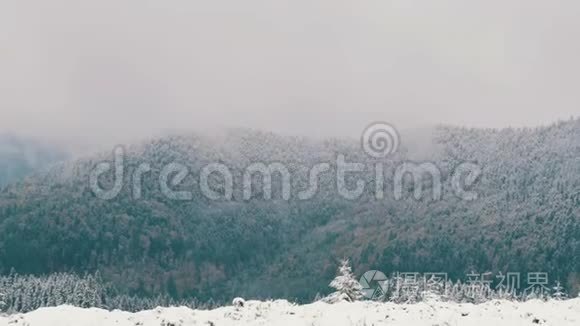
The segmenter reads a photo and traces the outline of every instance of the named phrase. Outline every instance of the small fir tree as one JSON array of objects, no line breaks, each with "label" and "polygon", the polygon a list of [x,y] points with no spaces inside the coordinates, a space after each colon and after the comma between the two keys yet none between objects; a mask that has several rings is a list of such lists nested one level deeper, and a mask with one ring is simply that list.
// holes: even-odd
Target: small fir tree
[{"label": "small fir tree", "polygon": [[331,301],[340,301],[342,300],[352,302],[359,300],[363,297],[362,288],[361,284],[356,280],[351,270],[350,263],[348,259],[342,260],[336,277],[329,285],[329,286],[337,290],[330,296],[335,299]]},{"label": "small fir tree", "polygon": [[564,300],[567,298],[567,294],[564,292],[564,288],[561,285],[559,281],[557,281],[555,285],[552,289],[552,297],[556,300]]}]

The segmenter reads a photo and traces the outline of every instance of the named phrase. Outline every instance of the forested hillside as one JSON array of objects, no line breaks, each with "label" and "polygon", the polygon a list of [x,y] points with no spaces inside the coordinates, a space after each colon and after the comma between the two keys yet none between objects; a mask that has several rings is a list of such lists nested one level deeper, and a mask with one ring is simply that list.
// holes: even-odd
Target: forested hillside
[{"label": "forested hillside", "polygon": [[[397,201],[392,197],[393,171],[401,163],[417,156],[402,137],[400,152],[384,160],[370,159],[360,148],[357,140],[334,139],[319,141],[245,130],[233,130],[221,136],[206,137],[201,135],[165,137],[126,147],[124,186],[120,194],[112,200],[98,199],[90,189],[88,173],[99,161],[112,161],[112,153],[105,153],[61,165],[44,174],[5,188],[0,195],[0,271],[7,274],[13,267],[19,274],[98,271],[125,293],[147,296],[167,293],[177,298],[188,297],[226,299],[239,295],[250,297],[283,297],[310,301],[318,292],[325,292],[340,257],[350,257],[357,276],[372,268],[386,272],[448,272],[451,278],[463,279],[468,272],[548,272],[551,280],[561,280],[573,294],[580,284],[580,120],[572,120],[541,128],[492,130],[439,127],[433,133],[428,160],[440,167],[444,185],[448,185],[451,173],[458,164],[469,161],[482,167],[482,175],[472,187],[480,196],[472,201],[461,200],[446,190],[440,200],[412,199],[413,185],[404,187],[409,196]],[[292,199],[282,201],[279,180],[273,176],[273,200],[265,200],[258,190],[250,200],[243,199],[241,187],[235,186],[232,200],[208,200],[197,188],[201,168],[217,161],[233,170],[235,185],[240,185],[244,168],[253,163],[283,162],[292,173]],[[385,166],[385,199],[375,199],[372,169],[358,175],[368,181],[366,191],[359,199],[347,200],[337,194],[334,170],[337,154],[345,154],[348,162],[361,162],[372,166],[381,161]],[[186,165],[192,171],[177,188],[194,191],[192,200],[171,200],[161,193],[158,182],[162,167],[173,162]],[[306,200],[296,198],[294,190],[307,188],[309,168],[320,162],[331,162],[331,172],[321,175],[321,187],[313,198]],[[150,163],[152,172],[144,176],[141,198],[134,198],[131,176],[140,163]],[[217,189],[221,183],[219,179],[209,181]],[[113,176],[111,172],[103,184],[111,184]],[[348,178],[347,183],[352,186],[356,180]]]},{"label": "forested hillside", "polygon": [[62,150],[58,149],[54,146],[49,146],[30,139],[26,139],[7,134],[0,134],[0,188],[10,183],[18,181],[37,170],[48,167],[52,164],[65,159],[67,156]]}]

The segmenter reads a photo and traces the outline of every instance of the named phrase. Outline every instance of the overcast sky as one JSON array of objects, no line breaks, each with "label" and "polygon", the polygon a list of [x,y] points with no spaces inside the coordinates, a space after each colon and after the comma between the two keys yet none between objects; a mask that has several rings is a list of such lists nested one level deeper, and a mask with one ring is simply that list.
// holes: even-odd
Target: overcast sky
[{"label": "overcast sky", "polygon": [[316,135],[353,135],[373,120],[389,121],[403,129],[439,123],[497,127],[545,124],[580,114],[580,1],[490,0],[483,1],[337,0],[216,0],[206,1],[184,0],[133,1],[111,0],[86,1],[72,0],[2,0],[0,6],[0,130],[54,138],[96,142],[124,137],[145,136],[168,130],[235,127],[253,127],[286,133]]}]

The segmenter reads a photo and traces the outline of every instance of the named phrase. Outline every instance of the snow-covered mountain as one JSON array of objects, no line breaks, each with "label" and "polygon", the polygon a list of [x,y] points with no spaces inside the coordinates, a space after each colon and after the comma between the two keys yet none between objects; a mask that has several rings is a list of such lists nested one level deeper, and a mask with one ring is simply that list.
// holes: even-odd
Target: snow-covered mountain
[{"label": "snow-covered mountain", "polygon": [[[357,139],[331,139],[320,141],[247,130],[234,130],[220,136],[182,135],[159,138],[125,147],[123,188],[111,201],[97,198],[89,185],[89,173],[99,162],[112,161],[112,153],[104,153],[62,165],[19,184],[7,187],[0,195],[0,271],[6,273],[13,267],[21,274],[98,270],[122,292],[141,295],[168,293],[176,297],[196,297],[202,300],[228,300],[237,295],[252,298],[284,298],[311,301],[316,294],[325,292],[340,258],[349,257],[357,276],[372,268],[386,272],[447,272],[452,279],[464,279],[469,272],[547,272],[550,276],[550,285],[559,280],[574,295],[580,286],[580,216],[580,120],[572,120],[541,128],[489,130],[442,127],[436,130],[430,141],[428,160],[412,152],[418,145],[406,147],[404,137],[399,151],[385,163],[385,198],[376,201],[372,183],[357,200],[347,200],[336,193],[335,163],[328,174],[320,178],[320,190],[309,200],[281,200],[280,178],[273,178],[273,200],[265,200],[260,190],[249,201],[242,197],[242,188],[235,186],[232,200],[208,200],[198,188],[202,167],[218,162],[231,168],[235,185],[240,185],[244,168],[255,162],[284,164],[293,175],[292,189],[302,189],[307,184],[308,168],[322,162],[336,162],[337,154],[344,154],[348,162],[377,163],[362,151]],[[481,165],[482,173],[474,188],[479,194],[478,200],[464,201],[445,191],[441,200],[417,200],[412,197],[416,185],[405,186],[403,200],[394,200],[392,194],[392,173],[397,165],[419,157],[440,167],[443,185],[448,185],[454,168],[463,161]],[[172,200],[163,194],[158,184],[162,169],[170,163],[184,164],[190,172],[175,190],[192,190],[189,200]],[[141,163],[150,164],[151,172],[143,177],[140,198],[135,198],[132,177]],[[223,180],[218,178],[209,182],[223,195]],[[108,173],[100,180],[106,187],[113,184],[113,173]],[[372,181],[374,170],[365,170],[359,178]],[[421,184],[428,194],[434,184],[424,179]],[[352,189],[356,180],[348,179],[346,184]]]}]

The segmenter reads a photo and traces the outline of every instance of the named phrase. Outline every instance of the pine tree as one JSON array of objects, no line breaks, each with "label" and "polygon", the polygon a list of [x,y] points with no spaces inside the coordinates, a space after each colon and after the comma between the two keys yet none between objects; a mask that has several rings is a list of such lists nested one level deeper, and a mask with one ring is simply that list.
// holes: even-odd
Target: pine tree
[{"label": "pine tree", "polygon": [[557,281],[555,285],[552,289],[553,290],[552,297],[556,300],[564,300],[567,298],[567,294],[564,291],[564,290],[559,281]]},{"label": "pine tree", "polygon": [[431,278],[426,280],[421,284],[423,288],[420,293],[422,301],[440,301],[445,288],[445,284],[441,281],[432,276]]},{"label": "pine tree", "polygon": [[334,280],[328,285],[337,290],[329,298],[331,302],[341,301],[343,300],[347,301],[352,302],[356,301],[362,298],[363,294],[361,285],[355,278],[350,267],[350,263],[348,259],[343,259],[338,269],[338,273]]},{"label": "pine tree", "polygon": [[4,297],[5,297],[4,293],[0,292],[0,312],[2,312],[6,311],[7,307],[7,303],[4,301]]}]

